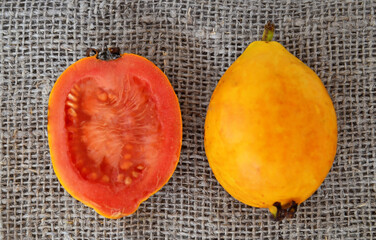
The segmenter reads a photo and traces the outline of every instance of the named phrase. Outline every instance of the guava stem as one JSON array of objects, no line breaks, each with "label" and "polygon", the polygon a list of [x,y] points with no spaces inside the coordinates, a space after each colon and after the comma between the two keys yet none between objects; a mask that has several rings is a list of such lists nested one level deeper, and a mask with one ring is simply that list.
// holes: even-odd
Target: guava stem
[{"label": "guava stem", "polygon": [[264,29],[264,31],[262,37],[262,41],[266,41],[267,42],[272,41],[274,33],[275,25],[270,21],[268,21],[265,26]]},{"label": "guava stem", "polygon": [[269,210],[272,215],[276,221],[280,221],[284,219],[285,218],[293,218],[297,210],[298,206],[298,204],[294,201],[282,206],[280,202],[276,202],[272,205],[274,206],[269,207]]},{"label": "guava stem", "polygon": [[276,206],[273,206],[269,207],[269,210],[273,217],[276,218],[277,217],[278,209]]},{"label": "guava stem", "polygon": [[98,54],[98,50],[93,48],[88,48],[86,51],[86,57],[90,57],[92,54],[93,53],[95,54],[92,56],[97,56]]},{"label": "guava stem", "polygon": [[98,51],[97,49],[96,55],[95,55],[97,59],[103,60],[106,61],[114,60],[121,57],[120,50],[120,48],[116,47],[109,47],[111,48],[103,49],[102,51]]}]

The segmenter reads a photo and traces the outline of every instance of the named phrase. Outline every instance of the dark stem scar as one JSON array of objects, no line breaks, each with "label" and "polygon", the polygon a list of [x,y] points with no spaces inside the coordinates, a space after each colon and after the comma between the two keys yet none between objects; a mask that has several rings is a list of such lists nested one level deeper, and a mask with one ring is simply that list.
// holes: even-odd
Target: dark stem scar
[{"label": "dark stem scar", "polygon": [[289,203],[283,206],[282,206],[280,202],[276,202],[272,205],[275,206],[277,208],[277,212],[275,216],[273,216],[276,221],[280,221],[284,219],[285,218],[293,218],[296,212],[297,212],[298,204],[294,201],[293,201]]},{"label": "dark stem scar", "polygon": [[111,48],[104,49],[100,51],[96,49],[92,48],[88,48],[86,51],[86,56],[89,57],[94,56],[98,59],[106,61],[114,60],[121,57],[120,50],[120,48],[118,47],[109,47]]}]

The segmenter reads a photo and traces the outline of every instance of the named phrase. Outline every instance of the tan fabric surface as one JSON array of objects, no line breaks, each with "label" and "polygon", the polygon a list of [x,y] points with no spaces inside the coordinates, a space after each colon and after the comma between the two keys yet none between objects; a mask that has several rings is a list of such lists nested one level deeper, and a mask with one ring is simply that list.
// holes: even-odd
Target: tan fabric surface
[{"label": "tan fabric surface", "polygon": [[[245,1],[193,0],[117,1],[46,1],[42,0],[22,1],[5,1],[0,1],[0,136],[1,184],[0,239],[376,239],[376,52],[375,47],[376,35],[376,1]],[[122,51],[143,55],[152,61],[166,73],[179,98],[182,112],[184,132],[180,162],[172,178],[162,190],[143,203],[134,215],[117,220],[105,219],[70,196],[58,182],[51,165],[47,139],[47,110],[49,94],[56,79],[70,64],[83,57],[88,47],[103,47],[107,45],[120,47]],[[337,112],[339,136],[337,156],[331,171],[321,188],[308,200],[301,205],[295,219],[274,222],[266,210],[249,207],[235,200],[218,184],[210,169],[204,152],[203,139],[204,120],[210,97],[221,75],[252,41],[260,39],[264,25],[268,19],[276,23],[275,39],[315,71],[325,84],[333,100]]]}]

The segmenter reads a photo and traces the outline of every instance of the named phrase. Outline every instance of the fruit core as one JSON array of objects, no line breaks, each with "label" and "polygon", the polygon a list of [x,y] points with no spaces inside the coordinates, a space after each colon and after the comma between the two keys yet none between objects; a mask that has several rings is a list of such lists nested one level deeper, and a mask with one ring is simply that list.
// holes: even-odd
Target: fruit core
[{"label": "fruit core", "polygon": [[142,178],[144,172],[157,159],[159,142],[161,124],[157,114],[155,100],[151,95],[149,86],[135,77],[128,77],[125,81],[114,82],[106,87],[97,83],[96,78],[86,78],[81,80],[72,87],[66,99],[65,106],[65,123],[67,131],[69,149],[72,163],[83,178],[90,181],[108,184],[114,186],[128,186]]}]

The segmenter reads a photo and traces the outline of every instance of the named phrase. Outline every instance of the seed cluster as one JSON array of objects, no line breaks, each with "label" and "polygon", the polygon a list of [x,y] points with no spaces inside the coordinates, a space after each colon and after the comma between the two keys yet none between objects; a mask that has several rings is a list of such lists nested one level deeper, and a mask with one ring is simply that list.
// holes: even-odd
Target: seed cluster
[{"label": "seed cluster", "polygon": [[[155,106],[144,96],[133,95],[126,92],[119,92],[109,91],[99,87],[92,83],[93,81],[88,80],[83,83],[75,84],[67,96],[66,103],[66,122],[71,151],[73,151],[72,160],[81,176],[87,180],[105,183],[109,183],[128,186],[141,177],[144,171],[147,167],[147,158],[152,155],[144,152],[153,152],[158,139],[157,132],[160,126],[159,122],[149,121],[159,118],[150,114]],[[141,88],[138,94],[145,94],[145,90]]]}]

